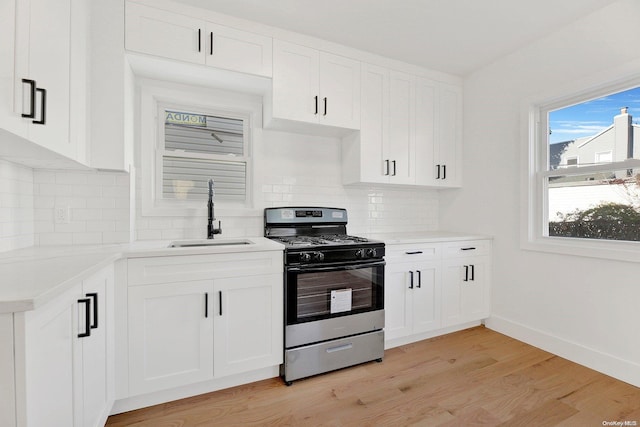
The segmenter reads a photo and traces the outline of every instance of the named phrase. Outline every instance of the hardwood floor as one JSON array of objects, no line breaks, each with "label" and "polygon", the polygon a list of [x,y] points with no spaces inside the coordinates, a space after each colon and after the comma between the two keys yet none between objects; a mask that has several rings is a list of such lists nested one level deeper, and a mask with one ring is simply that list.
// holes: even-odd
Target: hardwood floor
[{"label": "hardwood floor", "polygon": [[271,379],[109,417],[107,425],[112,427],[127,426],[182,427],[199,426],[514,426],[604,426],[603,422],[618,421],[627,426],[640,426],[640,389],[482,327],[479,327],[388,350],[382,363],[371,363],[295,382],[291,387],[285,386],[280,379]]}]

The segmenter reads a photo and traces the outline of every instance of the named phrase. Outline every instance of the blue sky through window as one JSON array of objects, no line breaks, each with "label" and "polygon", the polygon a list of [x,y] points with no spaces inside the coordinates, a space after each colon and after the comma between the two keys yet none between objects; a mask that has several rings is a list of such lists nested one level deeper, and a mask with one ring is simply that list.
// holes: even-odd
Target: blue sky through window
[{"label": "blue sky through window", "polygon": [[551,144],[588,136],[593,136],[609,126],[613,123],[613,117],[619,114],[621,108],[628,107],[628,111],[633,117],[633,124],[640,124],[640,87],[606,96],[554,111],[549,113],[549,125],[552,132],[548,139]]}]

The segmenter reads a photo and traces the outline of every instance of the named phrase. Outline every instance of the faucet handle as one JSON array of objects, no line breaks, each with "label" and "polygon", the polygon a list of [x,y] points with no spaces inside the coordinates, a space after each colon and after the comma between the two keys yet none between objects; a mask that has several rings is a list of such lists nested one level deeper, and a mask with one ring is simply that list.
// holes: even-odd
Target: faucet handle
[{"label": "faucet handle", "polygon": [[221,220],[218,220],[218,226],[216,229],[215,225],[213,229],[213,234],[222,234]]}]

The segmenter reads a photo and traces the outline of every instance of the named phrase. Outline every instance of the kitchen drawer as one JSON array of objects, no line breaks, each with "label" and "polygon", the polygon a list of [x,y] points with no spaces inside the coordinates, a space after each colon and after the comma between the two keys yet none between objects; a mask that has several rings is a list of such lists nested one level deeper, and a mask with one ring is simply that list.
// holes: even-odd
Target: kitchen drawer
[{"label": "kitchen drawer", "polygon": [[441,251],[442,245],[438,243],[425,243],[423,244],[413,244],[391,245],[386,245],[385,252],[385,259],[397,262],[424,261],[437,260],[441,259]]},{"label": "kitchen drawer", "polygon": [[282,252],[260,252],[191,255],[128,259],[128,286],[134,286],[158,283],[180,282],[197,280],[260,275],[283,272],[283,265]]},{"label": "kitchen drawer", "polygon": [[452,258],[473,256],[488,255],[490,252],[491,240],[473,240],[471,241],[448,242],[443,244],[443,258]]},{"label": "kitchen drawer", "polygon": [[325,372],[331,371],[378,359],[382,359],[384,355],[384,331],[381,330],[349,337],[296,348],[285,351],[286,376],[284,381],[291,381]]}]

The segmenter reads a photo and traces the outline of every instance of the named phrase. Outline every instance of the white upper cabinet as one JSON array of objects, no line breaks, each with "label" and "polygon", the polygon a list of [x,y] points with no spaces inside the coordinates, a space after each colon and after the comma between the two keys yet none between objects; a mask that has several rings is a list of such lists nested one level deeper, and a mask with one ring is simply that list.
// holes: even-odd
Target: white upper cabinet
[{"label": "white upper cabinet", "polygon": [[460,169],[461,155],[462,107],[460,87],[433,81],[369,64],[362,64],[361,123],[360,132],[345,136],[342,145],[343,184],[372,183],[382,183],[436,187],[460,187],[461,175]]},{"label": "white upper cabinet", "polygon": [[87,78],[86,47],[88,12],[85,2],[78,0],[1,0],[0,5],[2,23],[0,49],[3,59],[0,71],[0,127],[47,150],[34,151],[33,146],[24,141],[11,145],[11,153],[1,153],[8,158],[18,161],[29,161],[28,156],[40,155],[41,159],[31,158],[33,166],[38,166],[37,161],[59,158],[54,155],[48,157],[46,153],[51,152],[79,162],[85,162],[86,128],[84,123],[79,123],[76,118],[85,118],[87,94]]},{"label": "white upper cabinet", "polygon": [[[320,124],[336,128],[355,129],[360,128],[360,62],[348,58],[323,52],[307,47],[279,40],[274,40],[273,84],[272,103],[266,107],[266,125],[280,125],[289,121],[303,123]],[[293,130],[300,130],[292,125]]]},{"label": "white upper cabinet", "polygon": [[223,69],[261,76],[271,77],[272,53],[272,40],[268,37],[216,24],[197,17],[192,17],[139,4],[126,2],[126,49],[133,51],[196,64],[204,64]]}]

